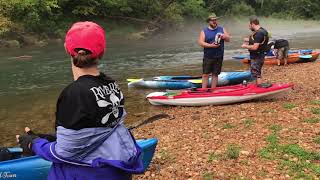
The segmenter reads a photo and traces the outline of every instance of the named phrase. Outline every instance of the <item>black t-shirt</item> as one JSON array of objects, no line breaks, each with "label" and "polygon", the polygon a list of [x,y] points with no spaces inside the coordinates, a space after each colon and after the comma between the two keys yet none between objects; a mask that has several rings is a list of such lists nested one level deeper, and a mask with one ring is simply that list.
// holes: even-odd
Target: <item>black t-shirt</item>
[{"label": "black t-shirt", "polygon": [[279,49],[283,47],[289,47],[289,42],[287,40],[283,39],[277,39],[276,41],[275,39],[274,47],[275,49]]},{"label": "black t-shirt", "polygon": [[63,126],[64,128],[78,130],[83,128],[98,127],[113,127],[118,123],[125,112],[124,107],[124,99],[123,94],[116,82],[102,73],[98,76],[86,75],[80,77],[75,81],[65,88],[60,95],[57,103],[56,120],[56,126]]},{"label": "black t-shirt", "polygon": [[265,29],[261,27],[260,29],[250,36],[249,41],[249,45],[254,45],[252,44],[258,43],[260,44],[257,50],[253,51],[254,50],[250,50],[250,56],[257,56],[264,55],[264,54],[268,49],[268,42],[269,40],[268,33]]}]

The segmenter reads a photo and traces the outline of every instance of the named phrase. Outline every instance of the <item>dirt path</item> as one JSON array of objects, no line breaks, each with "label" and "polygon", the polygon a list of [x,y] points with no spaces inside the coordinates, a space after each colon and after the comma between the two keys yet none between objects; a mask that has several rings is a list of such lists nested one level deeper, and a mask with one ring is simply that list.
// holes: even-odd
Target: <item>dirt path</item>
[{"label": "dirt path", "polygon": [[295,88],[284,96],[271,100],[257,101],[239,104],[220,106],[190,107],[159,107],[159,112],[170,114],[170,118],[159,120],[138,129],[134,133],[136,138],[158,137],[159,142],[155,156],[149,169],[143,176],[135,176],[134,179],[292,179],[296,178],[311,179],[319,179],[320,173],[320,62],[313,63],[295,64],[287,66],[264,66],[264,78],[271,82],[276,82],[280,83],[291,82],[295,84]]}]

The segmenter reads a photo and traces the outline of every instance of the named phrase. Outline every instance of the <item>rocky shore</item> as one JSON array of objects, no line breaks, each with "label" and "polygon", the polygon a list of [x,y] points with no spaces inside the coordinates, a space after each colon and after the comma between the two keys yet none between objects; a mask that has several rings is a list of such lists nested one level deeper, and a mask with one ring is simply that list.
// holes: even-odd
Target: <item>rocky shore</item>
[{"label": "rocky shore", "polygon": [[171,117],[162,119],[146,125],[134,131],[135,138],[144,138],[157,137],[159,141],[153,161],[147,172],[143,175],[135,176],[134,179],[266,179],[319,179],[320,173],[320,62],[316,61],[312,63],[296,64],[291,64],[287,66],[264,66],[263,73],[265,80],[274,83],[294,83],[295,86],[293,90],[279,97],[269,100],[254,101],[238,104],[219,106],[189,107],[159,107],[159,113],[167,113]]},{"label": "rocky shore", "polygon": [[61,43],[64,41],[60,38],[51,38],[51,39],[47,37],[46,38],[40,37],[37,35],[21,35],[10,38],[10,36],[8,39],[4,40],[5,39],[0,39],[0,47],[1,49],[12,48],[19,48],[28,46],[37,47],[42,47],[46,46],[51,43]]}]

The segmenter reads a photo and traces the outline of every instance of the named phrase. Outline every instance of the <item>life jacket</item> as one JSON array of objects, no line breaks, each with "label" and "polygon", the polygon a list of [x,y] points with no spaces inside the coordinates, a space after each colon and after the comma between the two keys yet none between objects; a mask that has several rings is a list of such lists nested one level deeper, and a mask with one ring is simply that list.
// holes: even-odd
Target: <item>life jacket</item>
[{"label": "life jacket", "polygon": [[254,51],[250,51],[250,52],[259,54],[262,53],[268,52],[270,50],[270,46],[268,46],[269,38],[268,33],[265,29],[261,27],[257,32],[255,32],[250,36],[249,41],[249,45],[253,45],[254,43],[255,38],[255,34],[259,31],[260,31],[264,34],[264,38],[262,42],[259,45],[258,49]]}]

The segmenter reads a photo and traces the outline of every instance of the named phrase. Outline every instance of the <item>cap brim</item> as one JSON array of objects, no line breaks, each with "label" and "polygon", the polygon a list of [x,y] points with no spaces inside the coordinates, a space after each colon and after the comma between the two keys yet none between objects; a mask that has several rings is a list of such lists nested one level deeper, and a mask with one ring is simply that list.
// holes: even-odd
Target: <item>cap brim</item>
[{"label": "cap brim", "polygon": [[207,21],[208,23],[210,19],[215,19],[216,20],[222,18],[220,17],[217,17],[213,18],[207,18],[206,22]]}]

